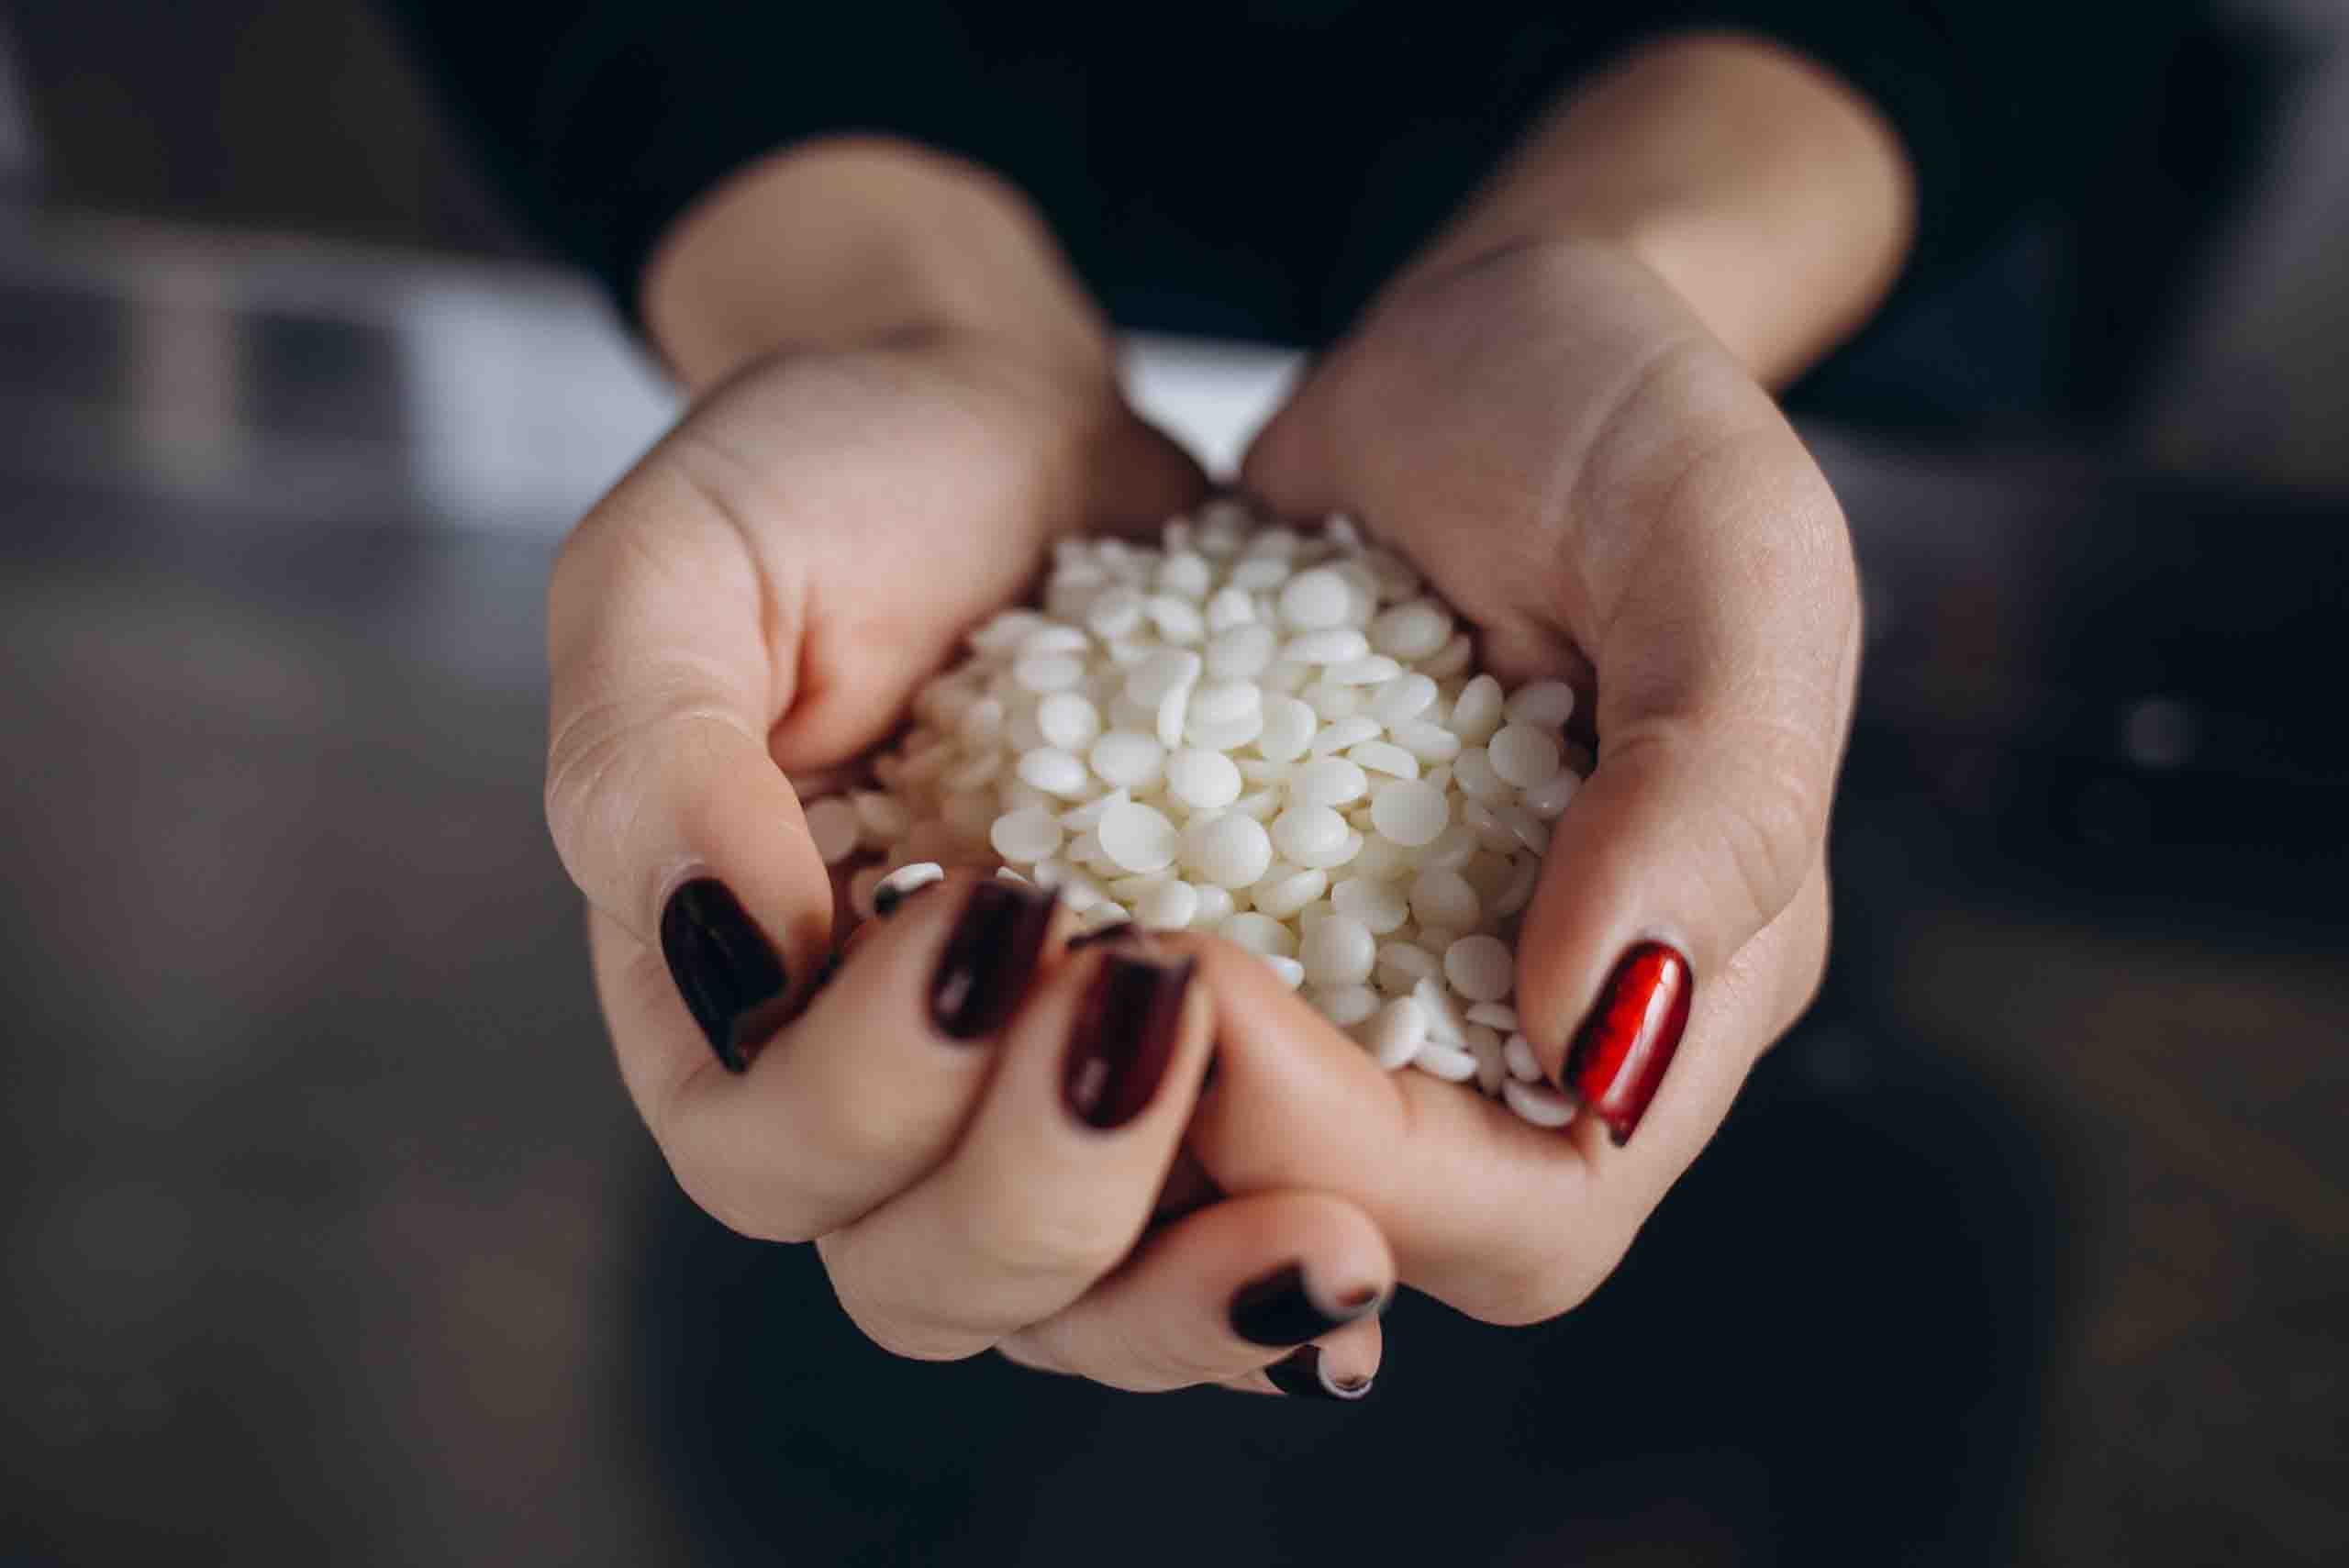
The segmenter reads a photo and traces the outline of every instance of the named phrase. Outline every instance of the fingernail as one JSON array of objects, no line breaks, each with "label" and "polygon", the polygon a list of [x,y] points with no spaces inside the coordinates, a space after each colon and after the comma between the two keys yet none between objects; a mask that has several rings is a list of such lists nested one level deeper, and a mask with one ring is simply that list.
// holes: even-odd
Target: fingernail
[{"label": "fingernail", "polygon": [[996,879],[976,884],[950,937],[934,974],[930,997],[933,1020],[941,1031],[953,1039],[969,1039],[992,1032],[1008,1019],[1023,996],[1041,953],[1055,905],[1054,895],[1043,890]]},{"label": "fingernail", "polygon": [[1371,1378],[1340,1380],[1332,1376],[1319,1347],[1308,1344],[1264,1369],[1266,1378],[1283,1393],[1294,1397],[1351,1401],[1364,1398],[1374,1385]]},{"label": "fingernail", "polygon": [[1335,1310],[1315,1302],[1306,1289],[1302,1266],[1291,1264],[1242,1286],[1231,1300],[1228,1318],[1235,1334],[1252,1343],[1273,1347],[1300,1345],[1380,1309],[1385,1299],[1378,1291],[1358,1290],[1336,1304]]},{"label": "fingernail", "polygon": [[1196,967],[1193,960],[1169,965],[1119,952],[1106,955],[1085,995],[1074,1027],[1063,1082],[1064,1099],[1078,1119],[1102,1131],[1124,1125],[1148,1106],[1174,1057],[1179,1039],[1184,1002]]},{"label": "fingernail", "polygon": [[788,976],[776,952],[729,889],[716,878],[699,878],[681,885],[668,899],[660,920],[660,943],[673,979],[692,1015],[723,1065],[740,1073],[783,1021]]},{"label": "fingernail", "polygon": [[1648,941],[1632,947],[1622,958],[1569,1048],[1559,1086],[1601,1121],[1618,1146],[1629,1140],[1667,1071],[1689,1017],[1694,977],[1687,958],[1670,946]]}]

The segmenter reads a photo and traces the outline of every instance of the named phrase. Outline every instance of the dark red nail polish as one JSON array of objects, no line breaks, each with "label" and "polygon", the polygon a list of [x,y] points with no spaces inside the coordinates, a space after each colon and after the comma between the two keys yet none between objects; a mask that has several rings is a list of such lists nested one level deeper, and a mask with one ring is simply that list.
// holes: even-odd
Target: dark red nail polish
[{"label": "dark red nail polish", "polygon": [[942,952],[932,980],[930,1005],[935,1025],[951,1039],[968,1040],[992,1032],[1007,1021],[1025,994],[1044,943],[1055,905],[1052,893],[995,878],[975,884]]},{"label": "dark red nail polish", "polygon": [[664,959],[686,1006],[726,1069],[740,1073],[785,1019],[787,973],[770,942],[729,889],[716,878],[702,877],[683,884],[671,895],[661,916],[659,937]]},{"label": "dark red nail polish", "polygon": [[1190,960],[1173,966],[1113,951],[1105,958],[1087,990],[1074,1027],[1063,1082],[1064,1097],[1073,1114],[1091,1127],[1106,1130],[1125,1124],[1147,1107],[1170,1065],[1179,1041],[1183,1007],[1196,964]]},{"label": "dark red nail polish", "polygon": [[1623,956],[1570,1046],[1560,1086],[1602,1122],[1618,1146],[1629,1140],[1669,1067],[1689,1017],[1694,978],[1687,960],[1669,945],[1648,942],[1634,946]]},{"label": "dark red nail polish", "polygon": [[1319,1346],[1308,1345],[1264,1369],[1266,1378],[1283,1393],[1293,1397],[1349,1401],[1364,1398],[1372,1388],[1373,1379],[1337,1379],[1328,1373]]}]

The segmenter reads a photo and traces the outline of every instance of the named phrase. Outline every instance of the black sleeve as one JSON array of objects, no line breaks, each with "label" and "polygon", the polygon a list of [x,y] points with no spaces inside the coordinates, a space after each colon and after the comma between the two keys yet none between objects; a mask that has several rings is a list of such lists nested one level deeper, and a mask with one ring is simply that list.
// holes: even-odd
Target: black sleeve
[{"label": "black sleeve", "polygon": [[[2186,0],[2141,0],[2127,10],[2065,0],[1458,0],[1444,7],[1194,0],[1173,37],[1140,39],[1099,6],[999,7],[930,0],[799,6],[776,0],[382,0],[513,204],[564,256],[595,271],[630,314],[638,272],[662,231],[694,199],[748,161],[822,130],[890,132],[972,158],[1030,190],[1111,303],[1164,289],[1326,293],[1336,257],[1319,239],[1364,221],[1361,205],[1396,197],[1329,308],[1292,312],[1291,328],[1310,339],[1327,328],[1489,171],[1492,158],[1576,78],[1642,39],[1688,27],[1727,27],[1771,37],[1820,60],[1876,105],[1897,129],[1917,171],[1921,218],[1912,276],[1963,261],[2030,205],[2068,195],[2119,148],[2147,101]],[[1247,186],[1269,138],[1319,166]],[[1377,188],[1343,162],[1408,166],[1419,193]],[[1190,233],[1224,229],[1186,255]]]}]

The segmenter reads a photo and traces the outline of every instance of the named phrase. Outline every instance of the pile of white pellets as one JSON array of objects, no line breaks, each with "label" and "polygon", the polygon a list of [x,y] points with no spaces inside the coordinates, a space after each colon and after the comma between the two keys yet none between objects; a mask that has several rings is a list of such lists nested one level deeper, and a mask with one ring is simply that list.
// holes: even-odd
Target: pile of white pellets
[{"label": "pile of white pellets", "polygon": [[807,822],[827,863],[847,870],[852,906],[869,917],[877,888],[909,889],[955,865],[982,865],[1052,888],[1091,927],[1129,919],[1146,929],[1209,930],[1253,951],[1385,1067],[1473,1084],[1537,1126],[1564,1125],[1574,1107],[1546,1084],[1512,1007],[1515,927],[1533,891],[1552,828],[1580,784],[1563,740],[1575,694],[1561,681],[1534,681],[1510,693],[1473,668],[1472,639],[1407,563],[1334,517],[1315,533],[1261,524],[1233,501],[1167,523],[1156,549],[1108,536],[1062,539],[1038,608],[1001,612],[969,636],[970,657],[920,692],[907,733],[873,764],[874,785],[811,803]]}]

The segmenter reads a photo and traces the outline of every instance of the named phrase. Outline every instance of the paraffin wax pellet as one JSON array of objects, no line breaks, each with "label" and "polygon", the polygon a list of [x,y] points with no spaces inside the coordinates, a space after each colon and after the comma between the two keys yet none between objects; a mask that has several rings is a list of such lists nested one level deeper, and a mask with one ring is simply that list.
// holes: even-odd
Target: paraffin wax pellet
[{"label": "paraffin wax pellet", "polygon": [[1167,882],[1139,895],[1132,906],[1136,919],[1150,929],[1172,930],[1186,928],[1197,915],[1199,905],[1199,891],[1187,882],[1176,880]]},{"label": "paraffin wax pellet", "polygon": [[1527,725],[1512,723],[1503,726],[1487,742],[1487,758],[1496,774],[1515,788],[1529,789],[1547,784],[1561,767],[1561,742],[1554,735]]},{"label": "paraffin wax pellet", "polygon": [[1060,848],[1065,836],[1061,823],[1048,812],[1032,806],[995,817],[989,831],[989,843],[1007,862],[1033,863],[1053,855]]},{"label": "paraffin wax pellet", "polygon": [[1362,797],[1368,791],[1368,780],[1361,764],[1338,757],[1325,757],[1297,766],[1288,779],[1288,796],[1294,805],[1339,806]]},{"label": "paraffin wax pellet", "polygon": [[1365,1042],[1375,1061],[1381,1067],[1392,1072],[1410,1063],[1427,1044],[1428,1021],[1426,1012],[1413,997],[1398,997],[1384,1004],[1368,1031]]},{"label": "paraffin wax pellet", "polygon": [[1273,861],[1273,844],[1264,826],[1236,812],[1194,821],[1185,831],[1182,853],[1185,864],[1206,882],[1228,889],[1249,886],[1263,877]]},{"label": "paraffin wax pellet", "polygon": [[1451,944],[1444,956],[1444,973],[1455,991],[1473,1001],[1496,1001],[1509,994],[1514,976],[1514,960],[1507,945],[1493,936],[1479,933],[1464,936]]},{"label": "paraffin wax pellet", "polygon": [[1541,680],[1529,683],[1509,695],[1503,708],[1508,720],[1555,732],[1564,726],[1574,710],[1575,698],[1573,687],[1561,680]]},{"label": "paraffin wax pellet", "polygon": [[1177,828],[1163,814],[1146,805],[1130,802],[1107,813],[1097,829],[1103,852],[1123,871],[1138,873],[1161,870],[1174,863],[1182,840]]},{"label": "paraffin wax pellet", "polygon": [[1291,577],[1279,592],[1278,606],[1282,619],[1290,626],[1304,630],[1338,627],[1345,622],[1353,602],[1344,579],[1329,568],[1313,568]]},{"label": "paraffin wax pellet", "polygon": [[1167,795],[1175,803],[1188,809],[1219,808],[1230,805],[1241,794],[1242,781],[1238,766],[1220,751],[1185,748],[1169,755],[1164,764],[1164,783]]},{"label": "paraffin wax pellet", "polygon": [[1372,797],[1372,817],[1378,832],[1391,841],[1408,848],[1431,843],[1442,832],[1450,818],[1450,806],[1443,795],[1419,780],[1397,780],[1376,788]]},{"label": "paraffin wax pellet", "polygon": [[1376,945],[1374,936],[1363,923],[1341,915],[1332,915],[1313,925],[1305,934],[1297,955],[1306,967],[1308,983],[1318,986],[1353,985],[1368,981],[1375,966]]}]

